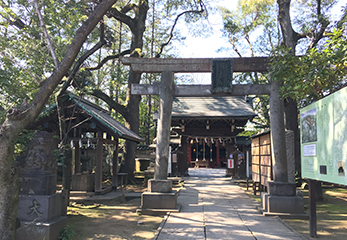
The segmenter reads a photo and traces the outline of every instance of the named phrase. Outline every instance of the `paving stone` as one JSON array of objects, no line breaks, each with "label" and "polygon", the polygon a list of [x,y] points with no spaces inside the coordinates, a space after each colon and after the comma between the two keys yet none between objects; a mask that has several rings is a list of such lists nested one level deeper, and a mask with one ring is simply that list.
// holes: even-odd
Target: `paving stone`
[{"label": "paving stone", "polygon": [[298,233],[291,229],[276,217],[264,217],[256,208],[261,205],[252,199],[229,178],[225,178],[225,169],[190,169],[189,170],[190,177],[185,179],[184,187],[180,192],[177,202],[181,204],[181,212],[177,213],[171,213],[158,236],[158,240],[183,239],[212,239],[262,240],[283,239],[290,240],[305,239]]}]

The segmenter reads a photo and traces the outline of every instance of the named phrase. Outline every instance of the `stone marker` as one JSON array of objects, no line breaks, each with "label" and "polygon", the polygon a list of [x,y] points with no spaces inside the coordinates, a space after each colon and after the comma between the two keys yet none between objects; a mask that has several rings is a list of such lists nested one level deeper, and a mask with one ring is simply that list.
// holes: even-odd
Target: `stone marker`
[{"label": "stone marker", "polygon": [[22,156],[17,159],[19,171],[19,200],[17,217],[21,222],[21,227],[16,230],[16,240],[31,239],[57,240],[60,235],[61,229],[65,227],[67,217],[61,215],[66,215],[66,207],[63,203],[62,195],[56,193],[56,160],[53,155],[53,151],[57,148],[57,143],[53,138],[53,134],[42,131],[35,134],[33,139],[30,144],[28,152],[26,156]]}]

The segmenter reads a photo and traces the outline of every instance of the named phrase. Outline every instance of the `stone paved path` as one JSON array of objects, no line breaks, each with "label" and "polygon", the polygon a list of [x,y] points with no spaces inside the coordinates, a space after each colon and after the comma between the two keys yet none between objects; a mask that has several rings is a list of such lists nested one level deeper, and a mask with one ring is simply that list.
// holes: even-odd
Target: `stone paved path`
[{"label": "stone paved path", "polygon": [[190,177],[185,179],[185,185],[178,198],[178,203],[181,204],[181,213],[171,213],[161,230],[154,238],[159,240],[180,239],[235,239],[246,240],[256,239],[260,240],[279,239],[305,239],[281,220],[275,217],[264,217],[255,208],[260,205],[254,200],[245,194],[245,192],[232,182],[231,178],[225,178],[225,169],[189,169]]}]

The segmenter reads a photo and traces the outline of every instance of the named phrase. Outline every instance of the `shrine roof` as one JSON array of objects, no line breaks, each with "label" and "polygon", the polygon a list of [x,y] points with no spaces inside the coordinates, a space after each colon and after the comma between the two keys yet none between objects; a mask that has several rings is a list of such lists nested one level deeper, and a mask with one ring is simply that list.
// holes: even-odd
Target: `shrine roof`
[{"label": "shrine roof", "polygon": [[214,96],[210,97],[178,97],[174,98],[173,102],[172,119],[189,118],[197,118],[206,119],[221,118],[250,119],[256,116],[252,108],[250,103],[245,100],[245,97],[233,96]]},{"label": "shrine roof", "polygon": [[[71,93],[67,93],[60,98],[63,103],[71,103],[76,104],[77,108],[81,110],[75,112],[79,112],[90,116],[92,121],[98,126],[105,130],[111,135],[117,138],[120,138],[137,142],[145,142],[142,138],[119,122],[108,114],[108,111],[82,98]],[[52,117],[50,116],[56,115],[57,104],[55,103],[43,111],[35,122],[28,128],[32,129],[36,129],[38,125],[42,125]],[[84,117],[82,115],[82,119],[79,120],[83,122]]]},{"label": "shrine roof", "polygon": [[91,116],[101,124],[112,131],[113,132],[120,138],[121,138],[137,142],[141,142],[145,141],[142,138],[109,115],[106,110],[92,103],[73,94],[69,93],[68,95],[70,100],[74,102],[79,107],[84,110],[87,114]]}]

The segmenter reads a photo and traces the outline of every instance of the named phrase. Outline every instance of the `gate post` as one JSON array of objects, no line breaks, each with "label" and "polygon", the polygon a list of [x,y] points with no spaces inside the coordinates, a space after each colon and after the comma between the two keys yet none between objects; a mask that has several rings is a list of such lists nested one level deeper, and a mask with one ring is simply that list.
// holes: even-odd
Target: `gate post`
[{"label": "gate post", "polygon": [[167,173],[169,153],[170,132],[171,122],[172,109],[173,95],[172,93],[174,76],[173,72],[166,71],[162,72],[161,81],[159,91],[160,98],[159,107],[159,114],[157,132],[156,158],[156,163],[155,170],[154,179],[167,179]]},{"label": "gate post", "polygon": [[283,101],[279,95],[280,84],[274,80],[271,84],[270,99],[270,119],[271,141],[271,147],[273,167],[273,181],[268,181],[268,193],[261,193],[261,199],[263,211],[263,215],[268,216],[280,216],[284,217],[289,216],[295,216],[304,218],[308,218],[308,215],[304,213],[304,205],[303,198],[296,195],[296,183],[288,183],[287,153],[285,132],[284,119],[284,108]]},{"label": "gate post", "polygon": [[275,182],[288,182],[287,164],[286,147],[285,133],[284,116],[284,105],[282,100],[279,95],[279,89],[280,87],[278,82],[274,81],[271,84],[271,90],[269,102],[270,108],[270,118],[271,140],[271,149],[273,164],[273,174]]}]

